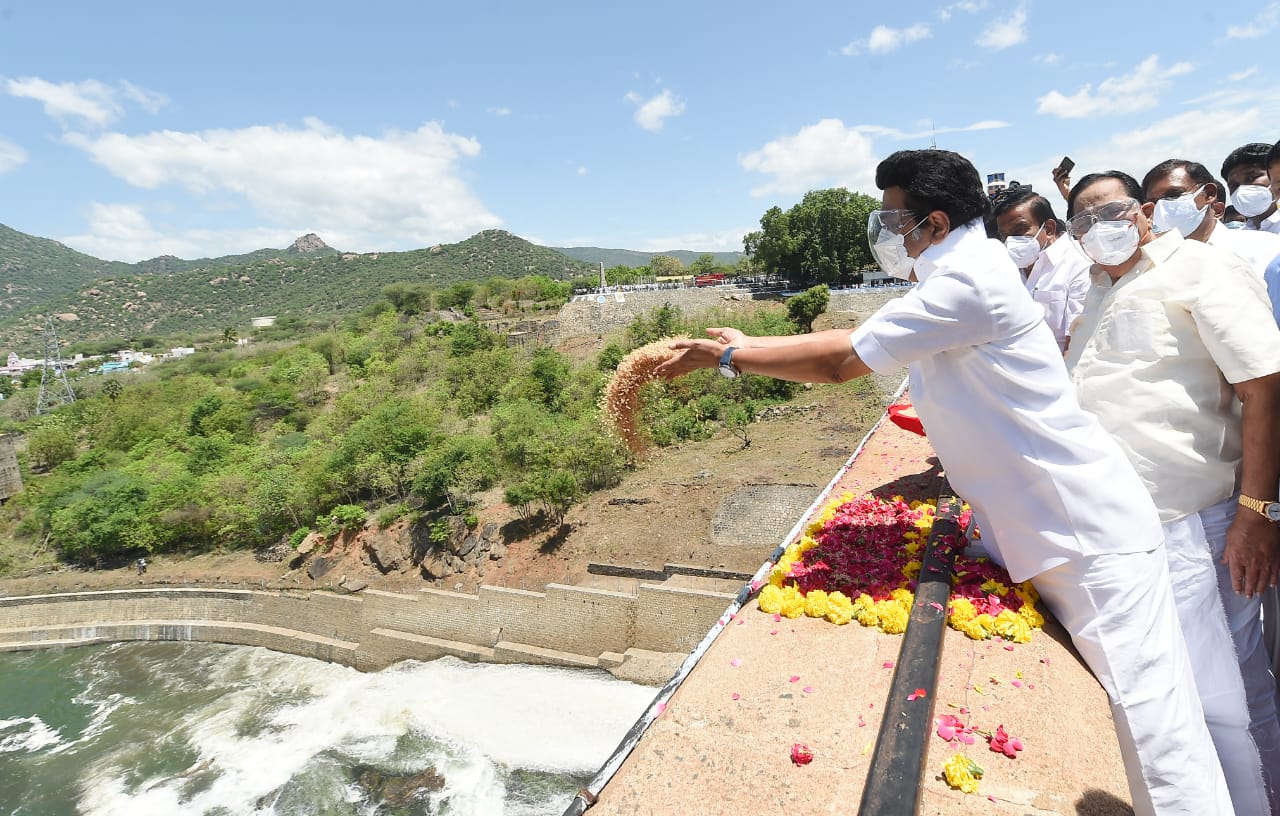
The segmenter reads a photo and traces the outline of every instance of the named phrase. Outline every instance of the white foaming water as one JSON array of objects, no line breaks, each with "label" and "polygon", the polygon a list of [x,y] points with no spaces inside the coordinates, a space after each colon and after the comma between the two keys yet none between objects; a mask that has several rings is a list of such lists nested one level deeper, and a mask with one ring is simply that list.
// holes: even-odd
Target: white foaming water
[{"label": "white foaming water", "polygon": [[56,746],[63,741],[58,732],[50,727],[37,715],[23,718],[0,719],[0,753],[35,752],[51,746]]},{"label": "white foaming water", "polygon": [[[531,666],[470,664],[449,657],[429,663],[407,662],[373,674],[247,647],[228,651],[224,658],[206,665],[208,683],[234,689],[206,706],[187,713],[175,729],[199,755],[199,761],[179,776],[150,779],[130,791],[124,771],[137,765],[144,747],[133,745],[86,769],[81,778],[80,811],[94,816],[202,813],[219,808],[228,813],[272,813],[273,795],[324,754],[338,753],[351,761],[416,770],[431,766],[445,779],[445,788],[430,795],[434,805],[447,800],[449,814],[487,816],[504,812],[504,770],[523,769],[561,773],[590,773],[599,767],[654,695],[654,689],[618,681],[600,673]],[[396,746],[405,735],[424,735],[427,747],[408,760]],[[217,772],[212,781],[194,790],[188,777],[209,770]],[[270,700],[294,701],[272,706]]]}]

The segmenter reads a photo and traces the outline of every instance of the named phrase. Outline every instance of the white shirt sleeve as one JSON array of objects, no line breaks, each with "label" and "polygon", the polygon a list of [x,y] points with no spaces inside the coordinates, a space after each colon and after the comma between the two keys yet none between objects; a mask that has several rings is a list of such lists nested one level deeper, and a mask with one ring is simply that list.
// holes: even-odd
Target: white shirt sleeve
[{"label": "white shirt sleeve", "polygon": [[952,271],[939,270],[903,297],[884,306],[851,334],[851,344],[860,359],[874,371],[889,371],[953,348],[975,346],[991,341],[995,336],[996,317],[990,305],[986,304],[972,281]]},{"label": "white shirt sleeve", "polygon": [[1076,322],[1083,314],[1085,302],[1091,283],[1089,271],[1090,267],[1086,265],[1081,267],[1069,281],[1064,319],[1066,334],[1070,336]]}]

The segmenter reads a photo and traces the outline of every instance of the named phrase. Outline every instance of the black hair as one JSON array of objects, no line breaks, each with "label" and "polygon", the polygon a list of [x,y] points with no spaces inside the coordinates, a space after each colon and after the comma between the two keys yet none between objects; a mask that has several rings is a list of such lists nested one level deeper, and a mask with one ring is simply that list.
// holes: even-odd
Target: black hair
[{"label": "black hair", "polygon": [[1266,158],[1266,167],[1269,169],[1276,164],[1280,162],[1280,141],[1276,141],[1278,142],[1270,148]]},{"label": "black hair", "polygon": [[1227,197],[1226,186],[1216,179],[1208,169],[1200,163],[1182,159],[1169,159],[1150,169],[1142,180],[1143,200],[1147,198],[1147,193],[1157,180],[1168,176],[1176,170],[1184,170],[1189,178],[1198,185],[1214,184],[1218,191],[1216,200],[1223,201]]},{"label": "black hair", "polygon": [[985,218],[990,211],[990,202],[986,195],[976,168],[964,157],[951,151],[935,149],[896,151],[877,165],[875,180],[878,189],[885,190],[890,187],[901,187],[907,207],[923,218],[928,212],[939,210],[948,215],[953,230],[977,218]]},{"label": "black hair", "polygon": [[1133,177],[1123,171],[1111,170],[1103,172],[1087,174],[1075,184],[1069,192],[1068,199],[1067,220],[1073,218],[1075,214],[1075,202],[1082,191],[1096,182],[1106,179],[1114,179],[1120,181],[1125,188],[1128,196],[1139,202],[1144,200],[1143,188]]},{"label": "black hair", "polygon": [[1183,159],[1167,159],[1149,170],[1142,180],[1142,186],[1144,193],[1159,179],[1167,176],[1176,170],[1184,170],[1190,179],[1200,185],[1212,183],[1216,185],[1218,182],[1207,168],[1199,163]]},{"label": "black hair", "polygon": [[1221,174],[1224,178],[1229,176],[1232,170],[1241,165],[1256,166],[1266,169],[1268,165],[1268,156],[1272,148],[1271,145],[1263,143],[1249,143],[1232,151],[1224,161],[1221,170]]},{"label": "black hair", "polygon": [[1010,210],[1030,202],[1032,216],[1042,224],[1052,221],[1056,223],[1057,233],[1061,235],[1064,231],[1064,225],[1056,216],[1048,199],[1030,189],[1021,188],[997,197],[994,201],[992,217],[993,221]]}]

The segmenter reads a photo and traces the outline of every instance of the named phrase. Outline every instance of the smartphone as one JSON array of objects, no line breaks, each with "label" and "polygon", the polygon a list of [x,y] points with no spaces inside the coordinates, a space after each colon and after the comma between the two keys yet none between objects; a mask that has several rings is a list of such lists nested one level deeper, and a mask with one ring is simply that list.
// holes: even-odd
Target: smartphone
[{"label": "smartphone", "polygon": [[1075,162],[1067,156],[1064,157],[1057,168],[1058,174],[1063,175],[1068,175],[1075,165]]}]

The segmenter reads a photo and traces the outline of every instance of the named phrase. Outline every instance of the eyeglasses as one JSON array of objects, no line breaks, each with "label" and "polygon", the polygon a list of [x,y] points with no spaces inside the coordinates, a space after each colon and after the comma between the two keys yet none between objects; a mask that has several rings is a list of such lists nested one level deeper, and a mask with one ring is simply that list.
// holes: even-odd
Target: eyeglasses
[{"label": "eyeglasses", "polygon": [[1140,207],[1139,202],[1131,198],[1124,198],[1104,204],[1071,218],[1068,222],[1068,231],[1076,239],[1082,239],[1095,224],[1101,221],[1112,221],[1129,220],[1129,216]]},{"label": "eyeglasses", "polygon": [[869,214],[867,230],[869,241],[874,244],[878,236],[882,231],[887,230],[896,234],[902,234],[918,226],[921,221],[913,210],[905,209],[874,210]]}]

